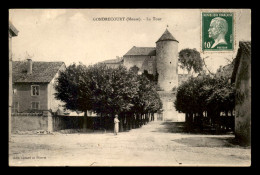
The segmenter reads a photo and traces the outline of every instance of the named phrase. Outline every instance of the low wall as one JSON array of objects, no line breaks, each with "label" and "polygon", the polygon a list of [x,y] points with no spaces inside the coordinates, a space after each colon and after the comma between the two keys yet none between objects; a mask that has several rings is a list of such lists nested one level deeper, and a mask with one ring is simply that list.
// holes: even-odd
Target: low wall
[{"label": "low wall", "polygon": [[[84,117],[82,116],[65,116],[57,115],[52,117],[53,131],[57,131],[67,129],[83,129],[84,127]],[[108,118],[102,117],[100,120],[100,117],[87,117],[86,124],[86,128],[89,129],[97,129],[101,128],[110,129],[112,130],[114,125],[113,124],[113,118]]]},{"label": "low wall", "polygon": [[46,130],[47,132],[48,126],[48,117],[46,116],[40,115],[42,116],[34,116],[30,115],[26,116],[18,115],[16,116],[12,116],[11,126],[12,128],[11,132],[14,133],[17,131],[25,131],[42,130]]},{"label": "low wall", "polygon": [[83,116],[54,116],[52,117],[53,121],[52,119],[53,127],[53,131],[55,131],[67,129],[81,129],[83,128],[84,118]]},{"label": "low wall", "polygon": [[[16,133],[18,131],[34,131],[39,130],[50,131],[50,132],[62,130],[67,129],[83,129],[84,127],[84,117],[82,116],[66,116],[52,115],[49,113],[38,114],[20,113],[22,114],[18,114],[12,115],[11,131],[12,133]],[[113,119],[110,120],[105,122],[104,119],[100,120],[100,117],[87,117],[86,124],[86,128],[91,129],[97,129],[101,127],[108,127],[103,123],[113,123]]]}]

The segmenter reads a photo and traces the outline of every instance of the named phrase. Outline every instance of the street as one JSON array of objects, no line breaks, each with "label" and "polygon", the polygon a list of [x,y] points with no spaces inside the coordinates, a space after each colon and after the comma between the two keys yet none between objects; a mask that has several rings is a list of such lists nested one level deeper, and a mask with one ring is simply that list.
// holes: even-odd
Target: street
[{"label": "street", "polygon": [[86,133],[74,133],[66,134],[58,132],[51,134],[40,135],[34,134],[13,134],[9,146],[9,165],[12,166],[250,166],[251,162],[251,147],[243,147],[232,144],[233,135],[213,135],[191,134],[182,132],[182,123],[178,123],[158,121],[153,121],[139,128],[124,132],[120,132],[116,136],[111,132],[98,131]]}]

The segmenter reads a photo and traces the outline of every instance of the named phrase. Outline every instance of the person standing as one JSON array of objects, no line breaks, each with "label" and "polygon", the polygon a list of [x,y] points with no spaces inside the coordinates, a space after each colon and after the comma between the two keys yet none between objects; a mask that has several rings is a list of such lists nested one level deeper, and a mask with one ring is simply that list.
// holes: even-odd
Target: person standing
[{"label": "person standing", "polygon": [[114,120],[114,133],[116,136],[119,130],[119,122],[121,121],[118,120],[118,116],[116,113]]}]

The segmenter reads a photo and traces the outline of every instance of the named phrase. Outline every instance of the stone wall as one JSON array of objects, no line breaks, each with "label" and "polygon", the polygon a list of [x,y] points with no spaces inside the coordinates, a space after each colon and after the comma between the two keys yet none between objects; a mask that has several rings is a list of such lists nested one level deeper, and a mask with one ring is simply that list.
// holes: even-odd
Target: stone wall
[{"label": "stone wall", "polygon": [[12,117],[11,125],[12,129],[12,133],[14,133],[18,131],[28,131],[43,130],[47,131],[48,129],[48,117],[46,116],[40,115],[23,115],[19,114],[21,115],[12,116],[11,119]]},{"label": "stone wall", "polygon": [[178,87],[178,43],[174,41],[161,41],[156,43],[156,63],[158,75],[158,83],[161,89],[162,89],[166,91],[171,91],[174,87]]},{"label": "stone wall", "polygon": [[53,131],[55,131],[67,129],[83,129],[84,117],[82,116],[53,116]]},{"label": "stone wall", "polygon": [[174,92],[158,91],[158,93],[163,104],[163,109],[162,116],[164,121],[180,122],[184,122],[185,120],[185,115],[184,113],[180,113],[177,111],[176,110],[173,103],[176,98],[176,94]]},{"label": "stone wall", "polygon": [[237,72],[235,84],[236,88],[236,97],[235,116],[235,133],[237,138],[243,142],[250,143],[251,139],[251,55],[242,52],[239,65]]},{"label": "stone wall", "polygon": [[[155,76],[156,70],[155,56],[140,56],[136,55],[134,56],[124,56],[124,63],[123,65],[128,69],[136,65],[139,69],[140,72],[144,72],[142,71],[147,70],[151,68],[152,70],[151,69],[151,74],[154,74]],[[150,67],[149,63],[153,63],[152,64]]]}]

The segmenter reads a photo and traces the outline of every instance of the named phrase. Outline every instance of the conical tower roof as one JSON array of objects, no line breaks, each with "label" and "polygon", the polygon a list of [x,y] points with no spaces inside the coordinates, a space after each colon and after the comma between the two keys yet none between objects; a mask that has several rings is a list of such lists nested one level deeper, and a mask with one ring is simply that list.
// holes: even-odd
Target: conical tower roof
[{"label": "conical tower roof", "polygon": [[156,43],[160,41],[174,41],[178,42],[168,30],[169,29],[166,29],[162,36],[156,41]]}]

